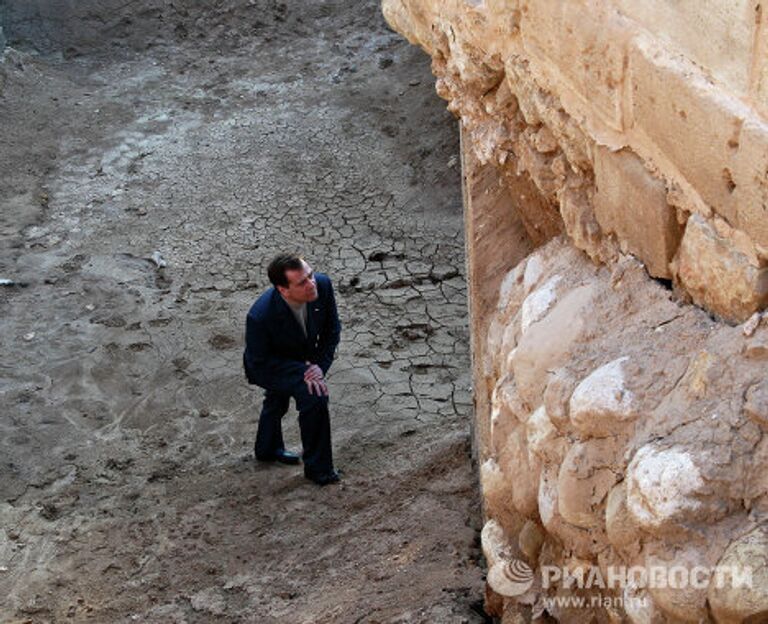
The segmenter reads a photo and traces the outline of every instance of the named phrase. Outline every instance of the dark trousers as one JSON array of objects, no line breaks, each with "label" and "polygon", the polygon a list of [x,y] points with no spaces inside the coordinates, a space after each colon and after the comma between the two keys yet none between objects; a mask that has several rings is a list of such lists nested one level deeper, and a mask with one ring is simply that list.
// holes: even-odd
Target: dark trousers
[{"label": "dark trousers", "polygon": [[294,398],[299,415],[299,422],[303,453],[302,457],[305,473],[309,476],[327,474],[333,470],[333,466],[328,398],[310,394],[304,380],[271,385],[265,389],[265,395],[259,421],[255,446],[256,457],[267,459],[274,456],[277,451],[284,449],[281,421],[288,409],[290,398]]}]

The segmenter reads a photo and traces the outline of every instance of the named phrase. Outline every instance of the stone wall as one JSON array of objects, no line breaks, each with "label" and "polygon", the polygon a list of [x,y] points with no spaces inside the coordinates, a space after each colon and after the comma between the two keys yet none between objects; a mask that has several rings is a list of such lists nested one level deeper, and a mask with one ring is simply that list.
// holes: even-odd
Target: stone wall
[{"label": "stone wall", "polygon": [[[437,91],[460,120],[475,389],[475,443],[486,515],[483,545],[489,567],[487,609],[505,622],[538,621],[725,622],[768,621],[768,453],[767,326],[761,312],[768,302],[768,64],[768,37],[762,5],[755,1],[663,0],[383,0],[383,12],[391,26],[431,54]],[[753,571],[751,589],[736,589],[709,581],[680,589],[634,585],[578,591],[561,581],[544,588],[541,581],[546,565],[573,572],[678,565],[690,570],[732,566]],[[554,604],[551,599],[576,594],[604,600],[586,609]],[[520,591],[520,570],[531,572],[531,584]]]},{"label": "stone wall", "polygon": [[[487,331],[481,375],[475,382],[478,393],[489,392],[489,409],[476,411],[481,483],[487,521],[482,535],[491,595],[498,593],[496,615],[504,615],[504,622],[530,621],[545,613],[561,622],[628,621],[638,624],[657,622],[768,622],[768,470],[768,327],[766,323],[733,327],[713,320],[696,306],[681,306],[666,288],[650,279],[641,264],[627,255],[611,267],[596,267],[561,236],[535,251],[506,274]],[[625,569],[701,570],[700,582],[664,587],[663,583],[618,581],[611,587],[571,588],[563,581],[544,587],[545,566],[587,578],[597,570],[605,582]],[[733,567],[751,575],[751,587],[718,586],[714,570]],[[505,581],[504,574],[524,563],[534,582],[523,591]],[[569,608],[555,598],[585,596],[587,607]]]},{"label": "stone wall", "polygon": [[438,92],[460,118],[481,161],[494,163],[505,172],[526,172],[552,207],[552,218],[560,217],[574,243],[598,261],[609,262],[621,251],[635,254],[653,277],[673,280],[681,295],[732,322],[740,322],[768,304],[768,74],[768,32],[762,7],[757,0],[732,2],[722,0],[672,1],[597,0],[475,1],[384,0],[384,14],[392,26],[431,54]]}]

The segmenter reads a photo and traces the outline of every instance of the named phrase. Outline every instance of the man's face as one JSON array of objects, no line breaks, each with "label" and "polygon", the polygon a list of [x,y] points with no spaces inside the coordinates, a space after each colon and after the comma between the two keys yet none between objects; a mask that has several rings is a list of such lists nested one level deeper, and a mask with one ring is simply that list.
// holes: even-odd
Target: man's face
[{"label": "man's face", "polygon": [[316,300],[318,297],[317,286],[313,270],[304,260],[302,263],[302,269],[293,270],[289,269],[284,272],[288,281],[288,287],[278,286],[279,292],[287,299],[294,303],[304,303]]}]

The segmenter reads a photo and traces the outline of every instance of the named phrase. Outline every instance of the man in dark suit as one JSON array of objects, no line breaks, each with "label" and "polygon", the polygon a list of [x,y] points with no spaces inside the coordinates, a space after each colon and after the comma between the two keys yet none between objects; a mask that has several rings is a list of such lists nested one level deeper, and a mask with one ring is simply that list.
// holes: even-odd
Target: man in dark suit
[{"label": "man in dark suit", "polygon": [[339,477],[333,466],[326,375],[333,361],[341,330],[331,280],[325,275],[315,273],[302,257],[291,254],[280,254],[273,259],[268,268],[268,276],[273,286],[259,297],[248,312],[246,326],[244,365],[248,381],[263,388],[265,393],[255,444],[255,455],[258,460],[298,464],[299,456],[284,449],[281,421],[289,406],[289,401],[292,396],[297,406],[303,451],[304,473],[307,478],[321,485],[337,482]]}]

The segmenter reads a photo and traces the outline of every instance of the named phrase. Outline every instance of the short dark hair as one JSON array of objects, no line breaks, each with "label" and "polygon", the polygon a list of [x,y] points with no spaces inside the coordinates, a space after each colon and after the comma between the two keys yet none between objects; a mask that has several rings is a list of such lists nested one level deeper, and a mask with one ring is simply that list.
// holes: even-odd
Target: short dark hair
[{"label": "short dark hair", "polygon": [[285,274],[286,270],[301,270],[303,267],[303,257],[294,253],[280,253],[273,258],[270,263],[267,271],[270,282],[275,286],[287,287],[289,282]]}]

